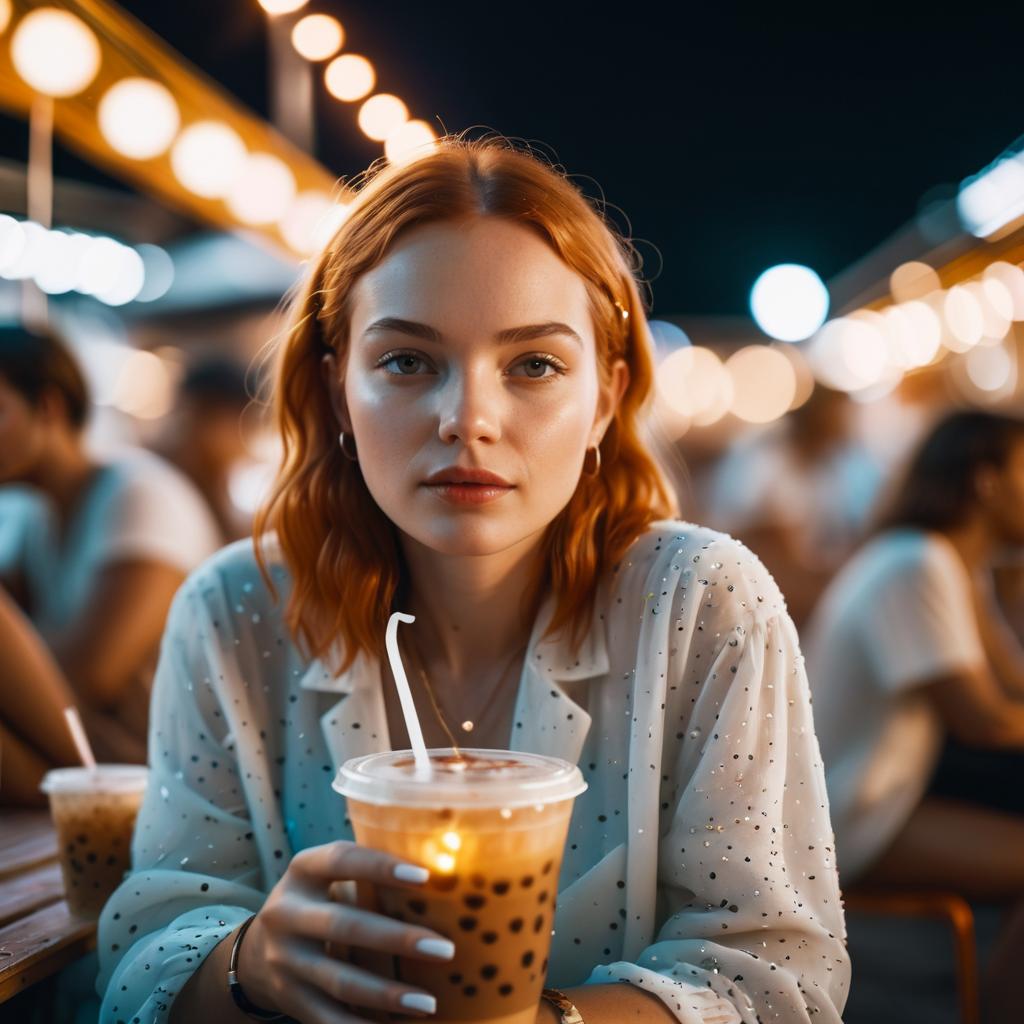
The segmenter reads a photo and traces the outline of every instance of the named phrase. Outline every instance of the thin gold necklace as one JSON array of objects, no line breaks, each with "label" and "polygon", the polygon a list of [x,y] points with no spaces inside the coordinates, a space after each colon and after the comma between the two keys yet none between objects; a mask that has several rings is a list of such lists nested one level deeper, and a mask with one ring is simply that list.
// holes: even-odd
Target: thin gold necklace
[{"label": "thin gold necklace", "polygon": [[[439,704],[425,672],[423,660],[416,645],[410,642],[409,646],[413,651],[419,672],[432,705],[436,717],[448,738],[457,757],[461,760],[462,756],[457,742],[448,726],[440,709]],[[513,657],[502,673],[494,687],[492,696],[485,708],[485,715],[487,709],[494,707],[496,703],[493,699],[501,688],[509,671],[513,667],[527,645],[513,653]],[[475,723],[470,720],[464,721],[461,726],[464,732],[469,733],[478,725],[482,723],[482,718],[481,722]]]}]

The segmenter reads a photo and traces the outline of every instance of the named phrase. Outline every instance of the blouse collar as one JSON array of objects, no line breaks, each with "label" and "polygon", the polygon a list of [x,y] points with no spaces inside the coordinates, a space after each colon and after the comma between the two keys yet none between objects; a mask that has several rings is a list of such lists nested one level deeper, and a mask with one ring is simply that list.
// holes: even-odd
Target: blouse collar
[{"label": "blouse collar", "polygon": [[[609,669],[603,601],[598,593],[591,622],[577,654],[572,653],[567,629],[562,635],[540,639],[555,610],[554,596],[549,593],[542,603],[534,623],[520,680],[508,749],[546,754],[577,763],[591,724],[591,716],[569,696],[562,684],[606,675]],[[379,658],[360,652],[346,671],[335,674],[329,667],[329,659],[314,659],[300,679],[302,690],[340,694],[340,699],[323,714],[320,721],[323,735],[336,767],[349,758],[390,749]]]}]

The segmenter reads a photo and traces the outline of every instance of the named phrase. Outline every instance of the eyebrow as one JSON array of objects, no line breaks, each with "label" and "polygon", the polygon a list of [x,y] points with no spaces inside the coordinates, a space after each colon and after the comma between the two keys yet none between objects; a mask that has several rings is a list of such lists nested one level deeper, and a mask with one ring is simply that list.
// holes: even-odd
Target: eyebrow
[{"label": "eyebrow", "polygon": [[[564,335],[575,340],[583,348],[583,340],[575,330],[565,323],[552,321],[542,323],[511,328],[497,332],[494,338],[498,345],[505,345],[534,340],[554,335]],[[443,337],[439,331],[428,325],[395,317],[384,317],[373,322],[363,331],[363,337],[386,332],[396,332],[427,340],[439,344],[443,344]]]}]

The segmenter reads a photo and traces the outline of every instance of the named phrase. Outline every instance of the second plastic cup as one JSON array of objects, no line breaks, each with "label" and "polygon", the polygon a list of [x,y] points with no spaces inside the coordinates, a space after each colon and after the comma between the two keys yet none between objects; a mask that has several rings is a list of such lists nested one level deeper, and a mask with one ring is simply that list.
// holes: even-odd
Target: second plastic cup
[{"label": "second plastic cup", "polygon": [[93,769],[81,767],[51,770],[43,779],[41,789],[48,794],[52,818],[56,829],[66,898],[72,913],[95,919],[130,867],[130,848],[136,817],[145,791],[148,774],[146,766],[126,765],[99,765]]},{"label": "second plastic cup", "polygon": [[563,760],[529,753],[476,749],[462,751],[462,761],[449,749],[429,750],[433,772],[430,780],[416,779],[412,751],[395,751],[354,758],[341,767],[333,785],[346,799],[357,842],[429,868],[432,877],[420,893],[407,888],[375,887],[376,910],[398,920],[423,925],[450,938],[456,945],[455,960],[441,964],[396,957],[396,977],[437,996],[436,1024],[471,1021],[483,1024],[533,1024],[546,974],[561,862],[574,800],[587,787],[578,768]]}]

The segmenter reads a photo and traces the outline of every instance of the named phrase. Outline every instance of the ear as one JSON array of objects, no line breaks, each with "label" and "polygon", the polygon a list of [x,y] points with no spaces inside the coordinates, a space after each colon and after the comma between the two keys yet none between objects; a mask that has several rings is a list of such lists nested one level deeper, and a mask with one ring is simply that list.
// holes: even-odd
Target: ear
[{"label": "ear", "polygon": [[324,355],[321,362],[321,372],[331,405],[340,430],[351,433],[351,425],[344,396],[344,380],[335,353],[331,352]]},{"label": "ear", "polygon": [[601,388],[591,444],[600,444],[614,416],[615,411],[619,404],[630,382],[630,375],[627,363],[621,358],[615,361],[611,369],[611,380],[608,388]]}]

